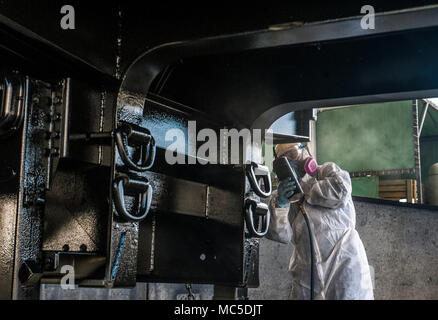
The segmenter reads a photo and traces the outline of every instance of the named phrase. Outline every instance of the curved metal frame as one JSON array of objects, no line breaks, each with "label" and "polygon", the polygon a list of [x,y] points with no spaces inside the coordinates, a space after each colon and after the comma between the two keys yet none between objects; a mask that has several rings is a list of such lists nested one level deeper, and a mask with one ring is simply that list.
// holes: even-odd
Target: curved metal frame
[{"label": "curved metal frame", "polygon": [[[163,43],[144,52],[130,65],[125,74],[121,87],[122,91],[132,92],[146,97],[152,82],[159,73],[167,66],[186,58],[223,54],[278,47],[303,45],[307,43],[313,45],[324,42],[370,37],[378,35],[407,31],[438,26],[436,16],[438,12],[438,6],[432,6],[413,8],[405,10],[377,13],[375,17],[378,28],[374,29],[362,29],[360,23],[363,15],[352,17],[305,24],[301,26],[290,24],[269,27],[268,29],[203,38],[192,40]],[[394,100],[411,99],[420,95],[427,96],[436,96],[437,88],[428,93],[408,92],[399,92],[387,95],[377,95],[373,94],[348,97],[339,97],[325,100],[305,101],[279,101],[272,105],[268,105],[253,119],[251,128],[266,129],[278,118],[292,111],[315,108],[315,103],[324,107],[342,105],[349,103],[369,103],[387,100]]]}]

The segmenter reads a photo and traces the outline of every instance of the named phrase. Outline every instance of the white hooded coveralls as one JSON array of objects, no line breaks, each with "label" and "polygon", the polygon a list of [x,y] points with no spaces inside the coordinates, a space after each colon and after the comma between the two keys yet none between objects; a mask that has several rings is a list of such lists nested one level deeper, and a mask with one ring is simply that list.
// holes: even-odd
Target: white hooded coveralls
[{"label": "white hooded coveralls", "polygon": [[[355,210],[351,195],[351,180],[348,172],[341,170],[335,163],[325,163],[319,167],[317,172],[313,177],[306,174],[300,181],[305,196],[304,207],[308,215],[313,232],[315,256],[314,293],[315,299],[327,299],[332,300],[345,299],[350,300],[357,299],[362,300],[374,298],[370,271],[364,247],[358,233],[355,229],[356,217]],[[310,265],[311,257],[308,231],[305,220],[299,209],[297,204],[291,203],[285,208],[275,208],[276,191],[271,197],[270,206],[271,218],[267,238],[282,243],[292,243],[293,249],[289,267],[292,277],[292,286],[291,299],[310,299]]]}]

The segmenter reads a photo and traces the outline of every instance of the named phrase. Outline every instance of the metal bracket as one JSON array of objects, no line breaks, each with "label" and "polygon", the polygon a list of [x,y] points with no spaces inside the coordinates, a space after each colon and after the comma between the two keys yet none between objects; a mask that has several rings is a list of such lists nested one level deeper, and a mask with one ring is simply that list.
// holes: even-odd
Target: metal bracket
[{"label": "metal bracket", "polygon": [[[252,188],[259,197],[266,198],[270,196],[272,192],[272,185],[270,173],[269,168],[263,165],[258,164],[254,162],[250,162],[252,163],[246,166],[246,173]],[[259,183],[259,181],[262,177],[265,191],[264,189],[263,191]]]},{"label": "metal bracket", "polygon": [[[247,199],[245,205],[245,219],[247,228],[249,232],[252,237],[260,238],[264,237],[267,233],[269,228],[270,217],[270,213],[268,205],[251,199]],[[260,216],[262,218],[261,227],[259,224]],[[261,231],[257,230],[261,228]]]},{"label": "metal bracket", "polygon": [[[156,146],[155,141],[149,130],[138,126],[126,123],[122,123],[120,127],[116,129],[115,134],[116,145],[123,163],[130,169],[134,171],[141,172],[149,170],[154,163],[156,151]],[[131,155],[128,150],[128,146],[132,146],[136,148],[137,156]]]},{"label": "metal bracket", "polygon": [[22,263],[22,264],[19,270],[19,279],[22,285],[31,287],[37,285],[40,281],[42,277],[43,273],[41,266],[36,262],[33,260],[27,260]]},{"label": "metal bracket", "polygon": [[[145,219],[150,209],[152,198],[152,186],[146,181],[130,178],[126,175],[122,175],[115,179],[113,183],[113,195],[116,212],[120,217],[132,222],[138,222]],[[130,194],[135,196],[136,204],[134,211],[136,211],[135,215],[130,213],[127,209],[125,203],[125,193]]]},{"label": "metal bracket", "polygon": [[19,76],[5,76],[0,83],[0,136],[2,136],[13,132],[22,125],[24,117],[24,106],[26,102],[26,97],[28,93],[28,84],[29,80]]},{"label": "metal bracket", "polygon": [[46,189],[49,190],[52,185],[58,164],[60,158],[68,157],[69,137],[70,105],[70,78],[67,78],[62,80],[58,87],[51,88],[51,96],[49,100],[47,126],[46,134],[47,146],[46,150],[47,170]]}]

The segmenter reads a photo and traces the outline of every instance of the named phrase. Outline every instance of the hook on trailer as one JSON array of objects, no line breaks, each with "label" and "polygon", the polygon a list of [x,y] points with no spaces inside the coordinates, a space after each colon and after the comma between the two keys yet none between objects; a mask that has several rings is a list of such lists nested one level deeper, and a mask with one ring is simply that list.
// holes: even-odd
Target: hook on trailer
[{"label": "hook on trailer", "polygon": [[[154,139],[149,130],[137,126],[134,128],[133,124],[123,123],[120,127],[116,129],[115,134],[116,145],[123,163],[130,169],[134,171],[141,172],[149,170],[154,164],[156,152],[156,144]],[[134,147],[138,153],[138,159],[134,159],[134,157],[128,150],[128,146]]]},{"label": "hook on trailer", "polygon": [[[269,230],[270,214],[269,208],[267,204],[250,199],[247,199],[245,206],[245,219],[247,228],[249,232],[251,237],[261,238],[265,236]],[[260,217],[261,219],[261,226],[260,223]]]},{"label": "hook on trailer", "polygon": [[[266,198],[270,196],[272,192],[272,185],[270,173],[269,168],[266,166],[258,164],[252,161],[251,164],[247,165],[246,170],[247,176],[252,188],[257,195],[262,198]],[[263,180],[264,190],[262,188],[259,183],[260,178]]]},{"label": "hook on trailer", "polygon": [[[120,217],[132,222],[138,222],[144,220],[149,212],[152,200],[152,186],[146,181],[131,178],[126,175],[122,175],[115,179],[113,183],[113,195],[116,212]],[[130,213],[126,207],[125,200],[125,194],[131,195],[135,196],[136,204],[135,209],[134,207],[135,214]]]}]

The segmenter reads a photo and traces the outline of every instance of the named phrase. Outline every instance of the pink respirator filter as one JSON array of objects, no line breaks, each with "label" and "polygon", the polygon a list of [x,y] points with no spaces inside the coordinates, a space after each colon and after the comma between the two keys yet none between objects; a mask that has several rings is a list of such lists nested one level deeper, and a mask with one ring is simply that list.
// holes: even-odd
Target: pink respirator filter
[{"label": "pink respirator filter", "polygon": [[312,175],[316,172],[318,168],[318,164],[317,164],[316,160],[310,157],[306,159],[304,165],[304,169],[307,174]]}]

